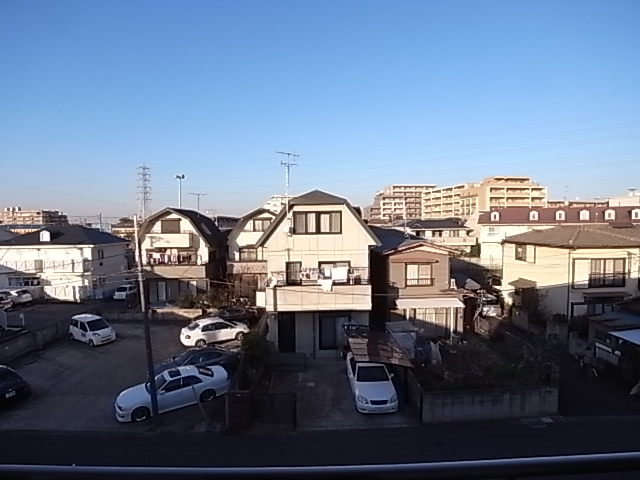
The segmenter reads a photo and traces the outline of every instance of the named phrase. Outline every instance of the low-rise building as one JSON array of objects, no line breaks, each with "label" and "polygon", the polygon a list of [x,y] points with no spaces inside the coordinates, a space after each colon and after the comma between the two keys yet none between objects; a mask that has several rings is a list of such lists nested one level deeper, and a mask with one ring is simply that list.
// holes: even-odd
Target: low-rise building
[{"label": "low-rise building", "polygon": [[226,285],[226,239],[211,218],[193,210],[173,208],[165,208],[147,218],[140,228],[139,237],[141,245],[144,274],[147,281],[147,292],[150,302],[159,302],[176,301],[184,294],[204,293],[213,285]]},{"label": "low-rise building", "polygon": [[545,230],[533,231],[508,237],[503,240],[503,276],[502,289],[507,306],[524,309],[539,305],[545,314],[563,314],[569,317],[598,314],[608,311],[619,301],[639,293],[640,245],[640,227],[627,224],[622,227],[601,224],[589,225],[561,226]]},{"label": "low-rise building", "polygon": [[0,288],[24,288],[30,290],[35,299],[70,301],[80,302],[84,300],[105,298],[111,295],[116,288],[130,278],[126,253],[127,241],[107,233],[77,225],[57,225],[44,228],[38,231],[18,236],[0,243]]},{"label": "low-rise building", "polygon": [[455,218],[435,219],[427,219],[400,221],[394,223],[393,228],[427,240],[431,242],[453,248],[460,252],[469,252],[478,240],[470,234],[474,231],[466,225],[463,219]]}]

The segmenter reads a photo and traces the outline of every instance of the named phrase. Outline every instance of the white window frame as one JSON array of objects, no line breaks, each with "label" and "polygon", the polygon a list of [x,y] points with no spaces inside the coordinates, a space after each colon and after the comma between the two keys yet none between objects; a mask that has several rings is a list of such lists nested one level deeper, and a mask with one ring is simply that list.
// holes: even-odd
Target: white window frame
[{"label": "white window frame", "polygon": [[493,211],[495,212],[491,212],[490,219],[492,221],[498,221],[500,220],[500,216],[499,212]]},{"label": "white window frame", "polygon": [[580,215],[579,219],[582,221],[589,221],[590,219],[590,212],[587,210],[582,210],[579,215]]},{"label": "white window frame", "polygon": [[529,220],[532,221],[538,221],[539,217],[538,212],[536,211],[530,211],[529,216]]},{"label": "white window frame", "polygon": [[605,216],[605,220],[615,220],[615,210],[609,209],[604,212]]},{"label": "white window frame", "polygon": [[566,215],[565,211],[561,210],[557,210],[555,216],[556,221],[562,221],[566,220]]},{"label": "white window frame", "polygon": [[632,220],[640,220],[640,209],[633,209],[631,213]]}]

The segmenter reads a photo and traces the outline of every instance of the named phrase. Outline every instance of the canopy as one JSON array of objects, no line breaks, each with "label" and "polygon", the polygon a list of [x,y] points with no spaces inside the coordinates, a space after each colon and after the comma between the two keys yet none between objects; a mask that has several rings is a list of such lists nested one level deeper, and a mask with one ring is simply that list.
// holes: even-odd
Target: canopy
[{"label": "canopy", "polygon": [[640,346],[640,329],[629,329],[631,330],[614,331],[608,332],[612,335],[619,338],[635,344]]}]

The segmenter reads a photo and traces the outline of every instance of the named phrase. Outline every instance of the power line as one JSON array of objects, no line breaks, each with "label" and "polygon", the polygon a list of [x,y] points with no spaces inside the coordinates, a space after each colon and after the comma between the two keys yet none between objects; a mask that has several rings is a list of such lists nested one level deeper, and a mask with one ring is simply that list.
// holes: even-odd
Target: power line
[{"label": "power line", "polygon": [[197,211],[200,212],[200,197],[208,195],[205,193],[189,193],[189,195],[192,195],[196,197],[197,201]]}]

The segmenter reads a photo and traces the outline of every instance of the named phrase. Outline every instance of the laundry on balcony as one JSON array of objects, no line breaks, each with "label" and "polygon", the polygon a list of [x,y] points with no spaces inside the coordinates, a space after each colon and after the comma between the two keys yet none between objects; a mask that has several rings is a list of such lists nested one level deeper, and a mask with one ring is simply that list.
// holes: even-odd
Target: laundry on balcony
[{"label": "laundry on balcony", "polygon": [[331,279],[323,279],[318,279],[318,283],[321,287],[324,292],[331,292],[332,290],[333,284],[333,280]]}]

